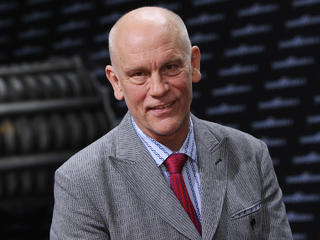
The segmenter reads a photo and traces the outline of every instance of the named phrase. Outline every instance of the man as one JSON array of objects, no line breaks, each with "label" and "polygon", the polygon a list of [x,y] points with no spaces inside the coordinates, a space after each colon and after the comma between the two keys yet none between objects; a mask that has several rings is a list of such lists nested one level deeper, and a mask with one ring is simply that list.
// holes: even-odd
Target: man
[{"label": "man", "polygon": [[187,31],[180,17],[168,10],[156,7],[142,7],[126,14],[116,22],[109,34],[109,48],[112,66],[106,66],[106,74],[113,88],[115,99],[126,101],[129,111],[117,127],[101,138],[75,155],[57,170],[55,178],[55,204],[50,235],[52,239],[225,239],[292,239],[291,232],[286,215],[281,193],[267,148],[264,143],[242,132],[198,119],[189,112],[192,98],[192,83],[200,82],[200,49],[196,46],[191,47]]}]

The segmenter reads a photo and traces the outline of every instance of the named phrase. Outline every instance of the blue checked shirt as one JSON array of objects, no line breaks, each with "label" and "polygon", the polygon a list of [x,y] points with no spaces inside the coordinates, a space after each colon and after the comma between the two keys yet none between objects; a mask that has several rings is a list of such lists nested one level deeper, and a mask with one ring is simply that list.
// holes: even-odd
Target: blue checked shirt
[{"label": "blue checked shirt", "polygon": [[[183,168],[182,173],[188,192],[190,198],[197,214],[198,218],[201,223],[201,202],[200,179],[198,165],[196,146],[194,137],[193,124],[190,117],[190,125],[189,131],[184,143],[178,152],[186,154],[189,157]],[[131,118],[132,124],[139,137],[144,144],[154,160],[157,165],[161,170],[165,178],[169,182],[169,174],[164,164],[163,164],[167,157],[173,153],[170,149],[143,133],[141,129],[137,126],[132,117]]]}]

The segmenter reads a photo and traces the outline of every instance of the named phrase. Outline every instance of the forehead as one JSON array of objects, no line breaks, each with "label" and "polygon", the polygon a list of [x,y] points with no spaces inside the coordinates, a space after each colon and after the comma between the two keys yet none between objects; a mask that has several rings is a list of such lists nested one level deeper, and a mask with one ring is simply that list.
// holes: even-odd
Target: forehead
[{"label": "forehead", "polygon": [[144,58],[148,59],[150,57],[169,55],[173,57],[175,56],[184,55],[186,50],[177,31],[175,31],[164,25],[160,26],[156,26],[153,24],[145,24],[141,25],[137,24],[129,24],[118,32],[116,40],[116,48],[118,59],[123,63],[133,58]]}]

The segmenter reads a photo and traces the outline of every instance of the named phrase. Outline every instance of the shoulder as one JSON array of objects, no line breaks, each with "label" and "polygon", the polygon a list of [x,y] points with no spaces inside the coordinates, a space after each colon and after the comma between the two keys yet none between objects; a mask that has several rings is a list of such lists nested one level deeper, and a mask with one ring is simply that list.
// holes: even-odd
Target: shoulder
[{"label": "shoulder", "polygon": [[236,129],[211,122],[199,119],[197,126],[201,129],[202,136],[206,136],[205,139],[198,137],[198,144],[204,145],[212,139],[216,139],[214,147],[223,146],[223,150],[225,154],[228,166],[229,176],[236,176],[240,179],[239,182],[245,181],[241,178],[249,176],[255,176],[258,182],[263,175],[272,168],[272,163],[268,149],[265,143],[252,135]]},{"label": "shoulder", "polygon": [[115,174],[111,164],[112,159],[118,158],[122,156],[127,156],[127,150],[129,147],[136,149],[137,136],[132,126],[130,115],[127,113],[119,124],[113,129],[106,134],[89,145],[75,154],[69,159],[56,171],[56,175],[59,176],[63,175],[75,181],[84,181],[95,182],[97,181],[107,174],[111,175]]},{"label": "shoulder", "polygon": [[75,181],[79,178],[83,178],[87,176],[94,176],[100,173],[103,169],[104,161],[107,161],[109,156],[114,156],[117,148],[117,138],[118,126],[92,143],[73,155],[67,160],[57,169],[56,174],[62,175]]},{"label": "shoulder", "polygon": [[203,137],[208,138],[215,138],[218,143],[224,140],[227,142],[228,146],[232,149],[240,151],[249,151],[247,150],[255,151],[265,149],[266,147],[265,143],[260,140],[254,136],[245,132],[226,126],[216,123],[205,120],[203,120],[193,116],[193,120],[194,124],[199,129],[195,130],[199,133],[198,139]]}]

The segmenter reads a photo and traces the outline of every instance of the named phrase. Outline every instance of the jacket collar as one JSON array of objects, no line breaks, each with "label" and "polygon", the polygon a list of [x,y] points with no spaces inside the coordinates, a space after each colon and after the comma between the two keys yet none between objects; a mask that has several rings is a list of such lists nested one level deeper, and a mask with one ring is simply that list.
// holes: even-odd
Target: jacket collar
[{"label": "jacket collar", "polygon": [[[132,125],[128,112],[118,127],[116,147],[116,154],[111,158],[115,167],[126,179],[128,184],[141,200],[150,206],[162,219],[175,228],[182,234],[191,239],[201,239],[200,236],[192,222],[172,191],[169,185],[166,181],[145,147],[137,135]],[[202,239],[208,239],[212,239],[217,227],[220,218],[226,187],[226,166],[227,154],[225,145],[226,139],[217,137],[207,125],[196,117],[192,116],[193,121],[198,155],[201,184],[202,208]]]},{"label": "jacket collar", "polygon": [[[198,153],[201,186],[202,220],[202,239],[212,239],[217,228],[219,222],[225,196],[227,181],[227,162],[228,160],[227,137],[218,133],[214,127],[217,126],[192,116],[194,124],[196,144]],[[208,126],[209,123],[212,126]]]}]

